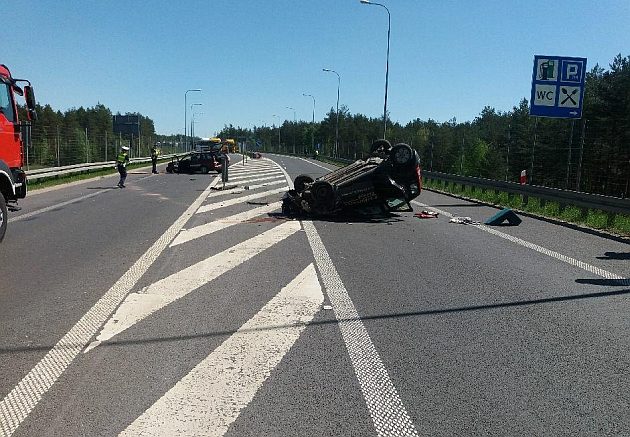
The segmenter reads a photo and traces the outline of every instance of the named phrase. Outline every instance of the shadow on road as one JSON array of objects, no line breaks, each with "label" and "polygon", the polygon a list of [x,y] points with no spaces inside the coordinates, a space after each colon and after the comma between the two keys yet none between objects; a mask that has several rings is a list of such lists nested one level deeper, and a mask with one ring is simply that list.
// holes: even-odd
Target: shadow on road
[{"label": "shadow on road", "polygon": [[597,259],[612,260],[630,260],[630,252],[605,252],[603,257],[597,257]]},{"label": "shadow on road", "polygon": [[[271,325],[261,328],[238,330],[229,330],[178,336],[149,338],[137,340],[126,340],[105,342],[100,346],[119,346],[184,341],[199,338],[205,338],[231,335],[237,332],[257,332],[281,329],[300,326],[312,326],[337,324],[356,321],[389,320],[412,317],[429,316],[454,313],[461,313],[508,308],[514,308],[542,304],[575,301],[590,299],[630,295],[630,289],[552,297],[537,299],[488,304],[424,310],[419,311],[373,315],[354,318],[321,320],[308,323],[302,323],[287,325]],[[13,347],[6,346],[0,348],[0,355],[51,350],[54,346]],[[63,349],[73,349],[78,347],[82,349],[88,345],[76,344],[67,344]]]}]

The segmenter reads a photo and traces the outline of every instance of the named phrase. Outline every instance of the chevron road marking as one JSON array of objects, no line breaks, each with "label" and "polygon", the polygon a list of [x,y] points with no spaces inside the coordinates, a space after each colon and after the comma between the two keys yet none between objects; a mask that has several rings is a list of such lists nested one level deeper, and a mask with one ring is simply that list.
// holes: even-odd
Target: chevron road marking
[{"label": "chevron road marking", "polygon": [[[239,194],[244,192],[245,190],[244,186],[239,186],[232,188],[214,192],[207,199],[211,200],[224,195],[235,194]],[[247,190],[251,190],[250,192],[257,189],[269,186],[284,184],[285,182],[284,177],[283,179],[269,181],[261,184],[251,185],[248,186]],[[239,181],[240,184],[248,183],[250,181]]]},{"label": "chevron road marking", "polygon": [[88,311],[8,394],[0,402],[0,437],[10,436],[27,417],[39,402],[44,394],[49,390],[87,344],[148,269],[175,237],[210,193],[213,186],[219,181],[216,177],[189,207],[131,267]]},{"label": "chevron road marking", "polygon": [[223,436],[242,411],[250,402],[276,366],[295,343],[306,326],[320,309],[324,299],[314,266],[312,263],[266,304],[257,314],[226,340],[120,434],[122,436],[158,436],[166,435],[189,436]]},{"label": "chevron road marking", "polygon": [[300,223],[296,221],[290,221],[282,224],[254,237],[169,276],[152,284],[144,289],[141,293],[130,293],[120,306],[112,317],[108,320],[95,341],[86,348],[86,353],[103,342],[108,340],[150,315],[192,292],[290,236],[301,229]]},{"label": "chevron road marking", "polygon": [[245,174],[234,177],[230,177],[229,180],[230,182],[245,179],[251,178],[253,176],[260,176],[258,177],[270,176],[274,175],[274,176],[278,177],[282,176],[281,172],[277,171],[273,170],[275,171],[269,171],[252,173],[248,172]]},{"label": "chevron road marking", "polygon": [[205,205],[201,207],[197,210],[197,214],[211,211],[225,207],[247,202],[247,201],[265,197],[287,191],[288,186],[283,186],[283,187],[276,189],[263,192],[257,193],[228,200],[222,202],[218,202]]},{"label": "chevron road marking", "polygon": [[236,224],[241,223],[261,215],[280,209],[283,204],[280,202],[276,202],[271,204],[263,206],[208,223],[181,231],[179,235],[174,239],[170,246],[173,247],[198,238],[209,235],[220,230],[227,228]]}]

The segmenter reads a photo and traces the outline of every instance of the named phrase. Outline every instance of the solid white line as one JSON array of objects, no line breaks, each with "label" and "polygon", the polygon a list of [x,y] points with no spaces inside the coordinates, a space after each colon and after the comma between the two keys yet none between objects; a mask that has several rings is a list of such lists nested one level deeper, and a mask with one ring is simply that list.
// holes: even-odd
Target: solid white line
[{"label": "solid white line", "polygon": [[[467,225],[473,226],[479,229],[519,245],[548,256],[606,279],[614,280],[618,285],[623,286],[630,285],[630,279],[578,260],[538,245],[502,232],[484,225]],[[412,203],[422,207],[427,207],[447,217],[452,218],[453,214],[433,207],[429,205],[413,200]]]},{"label": "solid white line", "polygon": [[117,307],[121,303],[137,282],[180,231],[211,191],[212,187],[219,181],[216,177],[191,205],[133,265],[87,312],[10,392],[0,403],[0,437],[10,436],[35,407],[42,397],[54,384]]},{"label": "solid white line", "polygon": [[107,322],[94,342],[87,347],[86,352],[127,329],[143,319],[199,288],[290,236],[301,229],[300,223],[296,221],[289,221],[234,246],[152,284],[139,293],[131,293]]},{"label": "solid white line", "polygon": [[176,246],[180,244],[206,236],[223,229],[227,228],[236,224],[241,223],[261,215],[277,210],[281,208],[281,202],[276,202],[271,204],[262,206],[237,214],[208,223],[181,231],[171,244],[170,247]]},{"label": "solid white line", "polygon": [[247,406],[281,360],[292,347],[323,304],[323,296],[314,267],[310,265],[285,287],[235,333],[226,340],[122,432],[121,436],[155,435],[190,436],[223,436],[242,411]]},{"label": "solid white line", "polygon": [[198,209],[196,213],[203,213],[211,211],[225,207],[234,205],[246,202],[250,200],[266,197],[275,194],[286,191],[288,187],[286,186],[280,188],[257,193],[228,200],[222,202],[220,201],[203,206]]}]

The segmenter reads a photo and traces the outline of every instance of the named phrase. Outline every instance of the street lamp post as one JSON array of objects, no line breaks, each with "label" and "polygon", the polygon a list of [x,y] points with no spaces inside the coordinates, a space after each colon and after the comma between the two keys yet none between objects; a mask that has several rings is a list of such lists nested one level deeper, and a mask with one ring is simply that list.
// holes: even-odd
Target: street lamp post
[{"label": "street lamp post", "polygon": [[195,116],[198,115],[202,115],[205,113],[203,112],[192,112],[191,132],[191,150],[194,149],[195,145],[194,140],[195,142],[195,123],[199,122],[195,120]]},{"label": "street lamp post", "polygon": [[[193,107],[196,106],[201,106],[204,104],[202,103],[194,103],[190,105],[191,114],[192,112],[193,114]],[[193,142],[194,144],[194,138],[192,137],[193,131],[193,127],[192,129],[193,124],[191,122],[191,149],[189,150],[192,150]]]},{"label": "street lamp post", "polygon": [[296,121],[296,111],[294,108],[286,106],[286,110],[287,109],[293,110],[294,116],[293,136],[293,153],[295,156],[295,139]]},{"label": "street lamp post", "polygon": [[278,153],[282,152],[281,151],[281,137],[280,122],[280,118],[279,116],[274,114],[273,117],[277,117],[278,119]]},{"label": "street lamp post", "polygon": [[360,0],[360,3],[364,4],[380,6],[386,10],[388,14],[388,22],[387,45],[386,68],[385,88],[384,107],[384,128],[383,139],[387,138],[386,137],[387,121],[387,107],[388,85],[389,56],[390,48],[390,39],[391,21],[391,17],[389,9],[385,5],[378,3],[374,3],[369,0]]},{"label": "street lamp post", "polygon": [[185,92],[185,120],[184,141],[184,151],[186,151],[187,145],[187,97],[187,93],[190,92],[200,92],[203,90],[199,89],[190,89]]},{"label": "street lamp post", "polygon": [[314,153],[314,121],[315,103],[315,99],[313,95],[303,93],[303,96],[307,97],[311,97],[313,101],[312,123],[312,133],[311,131],[312,146],[311,153]]},{"label": "street lamp post", "polygon": [[339,107],[340,85],[340,75],[336,71],[331,69],[323,68],[322,70],[326,72],[330,72],[336,74],[338,78],[337,101],[336,110],[336,123],[335,144],[335,157],[338,157],[339,130]]}]

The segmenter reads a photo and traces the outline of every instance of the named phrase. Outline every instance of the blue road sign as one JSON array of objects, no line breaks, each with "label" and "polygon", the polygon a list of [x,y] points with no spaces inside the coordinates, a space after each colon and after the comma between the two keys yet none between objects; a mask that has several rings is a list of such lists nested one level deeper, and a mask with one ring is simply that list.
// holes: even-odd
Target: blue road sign
[{"label": "blue road sign", "polygon": [[534,60],[530,106],[530,115],[535,116],[555,118],[581,118],[583,101],[587,58],[535,55]]}]

